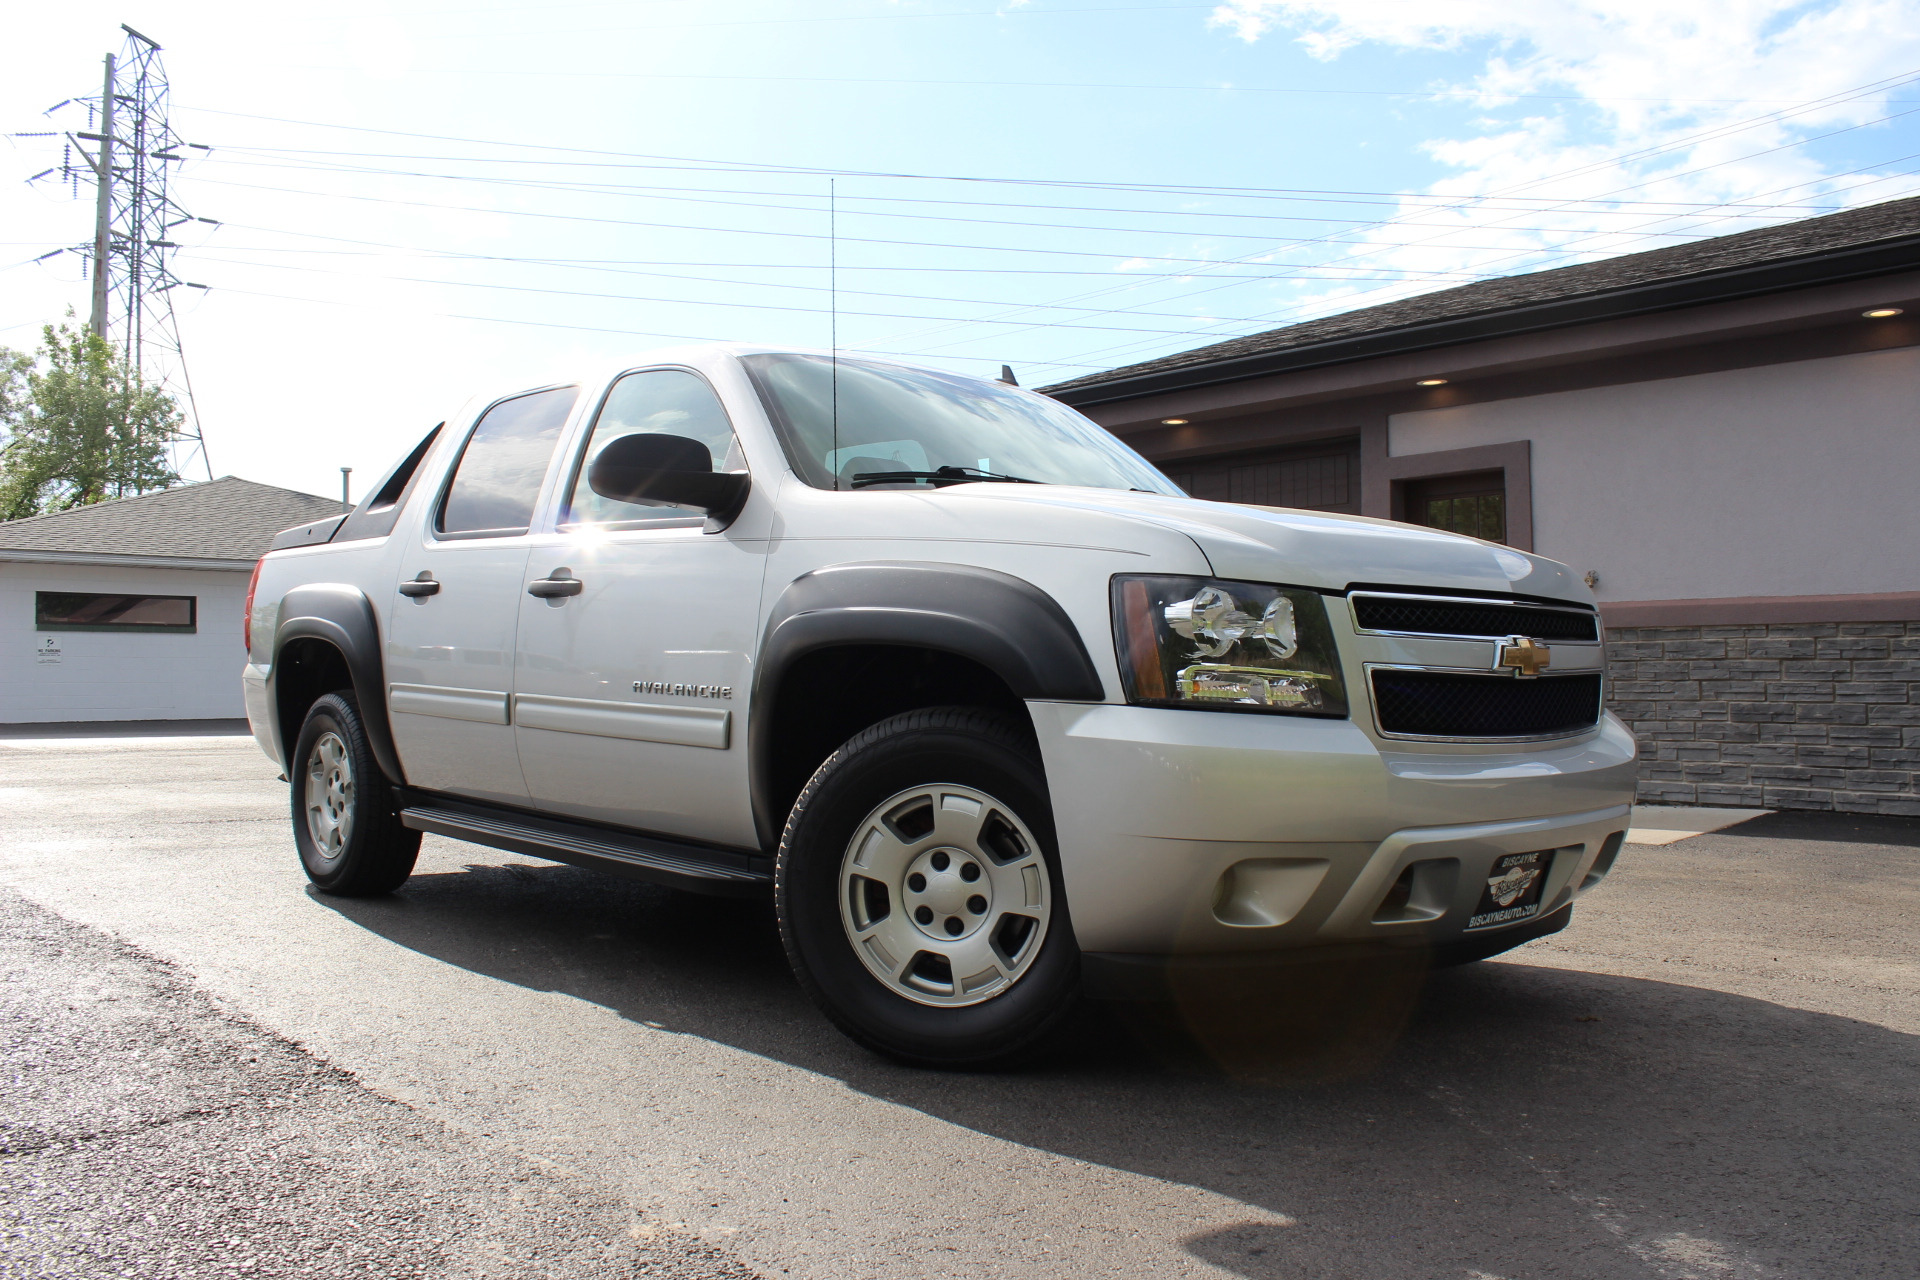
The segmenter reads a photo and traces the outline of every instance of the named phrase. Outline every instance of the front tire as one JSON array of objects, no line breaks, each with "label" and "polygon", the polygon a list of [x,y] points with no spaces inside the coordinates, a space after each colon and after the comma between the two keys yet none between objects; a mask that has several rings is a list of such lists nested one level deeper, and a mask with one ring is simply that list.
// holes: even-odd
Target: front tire
[{"label": "front tire", "polygon": [[322,696],[310,707],[298,737],[289,770],[292,818],[296,846],[308,878],[320,892],[337,896],[372,896],[395,890],[411,876],[422,835],[401,825],[396,795],[373,756],[353,693],[341,691]]},{"label": "front tire", "polygon": [[914,1065],[979,1070],[1015,1062],[1043,1042],[1072,1010],[1078,996],[1078,953],[1064,901],[1044,772],[1029,738],[1003,716],[971,708],[936,708],[905,713],[864,730],[831,755],[810,780],[790,814],[776,862],[776,900],[783,943],[803,990],[842,1031],[866,1047]]}]

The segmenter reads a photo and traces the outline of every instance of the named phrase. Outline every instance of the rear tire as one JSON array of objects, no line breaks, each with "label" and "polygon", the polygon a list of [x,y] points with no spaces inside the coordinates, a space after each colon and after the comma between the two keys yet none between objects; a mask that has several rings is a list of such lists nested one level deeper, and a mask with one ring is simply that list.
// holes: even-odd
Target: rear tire
[{"label": "rear tire", "polygon": [[353,692],[338,691],[319,698],[307,711],[289,767],[291,813],[296,845],[308,878],[319,891],[334,896],[371,896],[395,890],[409,878],[416,861],[422,835],[401,825],[397,797],[373,756]]},{"label": "rear tire", "polygon": [[1056,1030],[1078,1002],[1080,957],[1066,909],[1043,770],[1029,737],[1005,717],[973,708],[947,707],[909,712],[872,726],[841,746],[816,772],[792,808],[776,862],[776,901],[782,940],[802,988],[835,1025],[863,1046],[910,1064],[951,1069],[996,1069],[1028,1056]]}]

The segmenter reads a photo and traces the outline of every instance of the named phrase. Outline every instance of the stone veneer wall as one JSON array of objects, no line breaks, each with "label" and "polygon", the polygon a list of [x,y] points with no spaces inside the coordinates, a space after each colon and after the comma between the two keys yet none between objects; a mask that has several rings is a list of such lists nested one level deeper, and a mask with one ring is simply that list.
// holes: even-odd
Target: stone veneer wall
[{"label": "stone veneer wall", "polygon": [[1912,622],[1609,628],[1609,706],[1636,731],[1641,753],[1639,798],[1645,802],[1920,815],[1920,620]]}]

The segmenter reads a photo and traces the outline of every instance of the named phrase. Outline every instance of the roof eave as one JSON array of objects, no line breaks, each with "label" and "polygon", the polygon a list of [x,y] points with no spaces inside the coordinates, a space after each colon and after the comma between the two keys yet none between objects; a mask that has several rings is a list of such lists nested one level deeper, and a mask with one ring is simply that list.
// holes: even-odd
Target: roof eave
[{"label": "roof eave", "polygon": [[1726,301],[1911,270],[1920,265],[1920,235],[1588,293],[1527,305],[1374,331],[1287,348],[1048,391],[1050,396],[1075,407],[1083,407],[1241,380],[1643,314]]},{"label": "roof eave", "polygon": [[141,555],[80,551],[0,548],[0,562],[87,565],[107,567],[238,572],[250,572],[256,563],[254,559]]}]

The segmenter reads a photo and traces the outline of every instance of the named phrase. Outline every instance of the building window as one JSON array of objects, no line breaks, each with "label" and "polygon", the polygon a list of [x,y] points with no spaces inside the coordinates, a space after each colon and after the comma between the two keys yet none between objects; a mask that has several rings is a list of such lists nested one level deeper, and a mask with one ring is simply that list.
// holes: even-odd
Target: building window
[{"label": "building window", "polygon": [[76,631],[193,634],[197,628],[197,602],[195,596],[172,596],[39,591],[35,596],[35,619],[37,628]]},{"label": "building window", "polygon": [[1405,481],[1403,493],[1405,519],[1409,522],[1501,543],[1507,541],[1504,471],[1496,470],[1462,475]]}]

